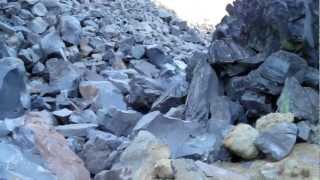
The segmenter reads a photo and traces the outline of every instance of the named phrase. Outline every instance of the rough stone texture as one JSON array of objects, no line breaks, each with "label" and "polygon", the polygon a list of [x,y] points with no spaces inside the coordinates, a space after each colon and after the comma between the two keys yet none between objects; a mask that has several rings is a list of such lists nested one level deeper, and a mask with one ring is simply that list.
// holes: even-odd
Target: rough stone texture
[{"label": "rough stone texture", "polygon": [[302,122],[299,122],[296,124],[298,129],[298,138],[302,140],[303,141],[308,141],[310,137],[311,132],[311,128],[309,124],[304,121],[300,121]]},{"label": "rough stone texture", "polygon": [[88,132],[89,130],[97,128],[99,126],[96,124],[92,124],[86,123],[84,124],[74,124],[60,125],[55,127],[56,131],[60,133],[66,137],[75,136],[82,136],[84,137],[88,135]]},{"label": "rough stone texture", "polygon": [[23,63],[20,59],[12,57],[8,57],[0,59],[0,100],[1,98],[0,105],[0,119],[9,118],[14,118],[22,115],[28,106],[30,102],[29,96],[26,88],[25,73],[25,69]]},{"label": "rough stone texture", "polygon": [[105,169],[110,169],[115,160],[115,155],[117,154],[116,150],[123,142],[121,139],[109,133],[107,133],[100,131],[95,130],[91,130],[90,132],[89,130],[89,140],[84,144],[82,152],[80,152],[80,157],[82,157],[86,166],[88,169],[92,174],[96,174]]},{"label": "rough stone texture", "polygon": [[120,90],[111,83],[107,81],[82,81],[79,86],[79,90],[83,98],[87,100],[92,103],[95,107],[97,109],[98,109],[102,108],[107,110],[113,107],[114,107],[125,110],[126,108],[126,104],[123,99],[123,97]]},{"label": "rough stone texture", "polygon": [[78,45],[80,42],[80,38],[82,31],[80,23],[77,18],[76,18],[72,16],[62,16],[60,19],[60,28],[61,38],[65,41],[72,44]]},{"label": "rough stone texture", "polygon": [[193,71],[193,78],[190,85],[188,94],[186,102],[186,110],[185,115],[186,119],[193,121],[204,121],[209,118],[210,106],[211,100],[213,97],[218,95],[218,81],[217,76],[213,70],[208,63],[203,63],[198,63]]},{"label": "rough stone texture", "polygon": [[285,83],[285,85],[280,97],[279,98],[277,102],[278,110],[280,112],[284,113],[288,113],[288,112],[292,113],[298,118],[302,119],[307,120],[313,123],[317,123],[319,120],[319,97],[318,93],[314,90],[310,88],[306,88],[301,86],[298,81],[294,78],[288,78]]},{"label": "rough stone texture", "polygon": [[59,35],[56,31],[53,31],[49,33],[42,38],[40,44],[41,48],[46,55],[55,54],[63,55],[60,53],[62,52],[65,45],[61,39]]},{"label": "rough stone texture", "polygon": [[31,156],[26,153],[27,152],[22,152],[20,148],[12,144],[5,143],[1,142],[0,145],[1,153],[0,158],[0,162],[3,166],[0,168],[1,178],[9,179],[13,179],[17,178],[22,179],[42,179],[53,180],[57,179],[57,177],[45,167],[42,165],[42,161],[38,162],[34,160],[30,160],[28,156]]},{"label": "rough stone texture", "polygon": [[46,61],[46,66],[49,72],[49,83],[50,87],[49,91],[64,90],[74,90],[78,86],[78,82],[80,78],[80,75],[77,70],[72,64],[61,59],[59,59],[53,58],[55,59],[50,59]]},{"label": "rough stone texture", "polygon": [[42,159],[47,163],[48,169],[56,175],[58,179],[65,180],[90,180],[90,175],[89,171],[85,167],[83,161],[70,150],[67,144],[67,142],[62,135],[58,133],[48,125],[42,121],[41,117],[40,117],[35,114],[27,114],[25,121],[25,125],[22,127],[25,129],[32,132],[34,139],[30,141],[32,141],[34,147],[38,150],[40,154]]},{"label": "rough stone texture", "polygon": [[246,124],[239,124],[234,128],[233,128],[229,134],[225,137],[224,141],[224,145],[234,153],[239,156],[245,159],[252,159],[256,158],[259,152],[258,151],[254,144],[254,142],[259,135],[258,131],[250,126]]},{"label": "rough stone texture", "polygon": [[168,159],[170,155],[170,151],[166,145],[162,144],[150,133],[146,131],[140,131],[139,133],[124,152],[122,153],[118,163],[115,164],[112,168],[112,170],[122,169],[126,171],[125,174],[135,180],[148,180],[152,179],[153,168],[157,161],[164,159]]},{"label": "rough stone texture", "polygon": [[[171,157],[174,158],[185,157],[206,158],[211,151],[216,151],[220,146],[218,136],[218,131],[211,131],[203,127],[200,123],[188,121],[183,121],[178,119],[167,117],[157,113],[149,114],[148,117],[144,117],[140,120],[134,130],[146,130],[150,132],[163,142],[168,145],[171,151]],[[176,129],[174,132],[171,127],[175,127]]]},{"label": "rough stone texture", "polygon": [[118,136],[128,136],[132,131],[132,130],[136,124],[142,116],[142,114],[138,112],[131,110],[125,110],[127,111],[111,108],[110,110],[105,112],[104,110],[99,111],[98,115],[99,123],[105,130],[109,131]]},{"label": "rough stone texture", "polygon": [[203,173],[209,178],[207,179],[222,180],[232,180],[236,179],[241,180],[245,180],[249,179],[249,177],[236,172],[231,170],[225,169],[216,165],[210,164],[211,165],[202,162],[200,161],[196,161],[195,163],[198,168],[203,171]]},{"label": "rough stone texture", "polygon": [[320,158],[319,153],[319,145],[302,143],[295,146],[292,152],[289,156],[282,160],[277,162],[273,162],[262,160],[256,160],[249,164],[247,163],[231,163],[227,162],[222,164],[216,164],[222,167],[233,171],[246,176],[252,179],[290,179],[294,180],[307,179],[317,179],[319,176],[318,163]]},{"label": "rough stone texture", "polygon": [[259,150],[261,150],[269,158],[276,161],[282,160],[284,158],[289,155],[289,154],[292,150],[296,142],[297,134],[297,128],[295,124],[286,122],[282,122],[274,125],[270,127],[259,135],[259,137],[255,139],[255,144]]},{"label": "rough stone texture", "polygon": [[194,162],[194,161],[187,159],[174,159],[176,160],[172,160],[172,165],[174,169],[175,173],[175,179],[178,180],[196,180],[194,179],[201,180],[205,180],[207,179],[203,172],[198,168]]},{"label": "rough stone texture", "polygon": [[294,119],[294,115],[291,113],[271,113],[269,114],[264,116],[260,118],[256,121],[256,129],[260,131],[263,131],[274,125],[278,123],[286,122],[291,123],[293,123]]},{"label": "rough stone texture", "polygon": [[167,159],[161,159],[156,163],[154,167],[153,176],[154,178],[167,179],[174,179],[174,174],[171,163],[171,160]]}]

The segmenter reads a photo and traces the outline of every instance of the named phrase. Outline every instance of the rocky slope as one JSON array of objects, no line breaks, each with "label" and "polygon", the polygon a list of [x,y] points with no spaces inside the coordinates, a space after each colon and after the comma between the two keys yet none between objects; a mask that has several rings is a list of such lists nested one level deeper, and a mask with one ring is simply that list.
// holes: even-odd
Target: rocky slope
[{"label": "rocky slope", "polygon": [[43,180],[53,179],[64,180],[139,180],[174,179],[178,180],[253,179],[317,179],[319,175],[320,152],[319,97],[319,21],[319,0],[300,1],[296,0],[238,0],[226,7],[228,13],[216,27],[212,37],[188,26],[186,22],[179,20],[172,11],[158,7],[148,0],[0,0],[0,179]]}]

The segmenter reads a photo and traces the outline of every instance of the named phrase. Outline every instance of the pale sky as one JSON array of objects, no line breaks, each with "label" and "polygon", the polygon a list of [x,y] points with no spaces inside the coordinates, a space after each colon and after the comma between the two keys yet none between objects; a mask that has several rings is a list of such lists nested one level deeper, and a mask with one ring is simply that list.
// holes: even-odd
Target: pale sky
[{"label": "pale sky", "polygon": [[226,13],[225,8],[227,4],[233,1],[234,0],[154,0],[163,4],[170,9],[173,9],[181,19],[185,20],[192,24],[199,24],[208,23],[214,25],[215,25],[220,22],[220,21]]}]

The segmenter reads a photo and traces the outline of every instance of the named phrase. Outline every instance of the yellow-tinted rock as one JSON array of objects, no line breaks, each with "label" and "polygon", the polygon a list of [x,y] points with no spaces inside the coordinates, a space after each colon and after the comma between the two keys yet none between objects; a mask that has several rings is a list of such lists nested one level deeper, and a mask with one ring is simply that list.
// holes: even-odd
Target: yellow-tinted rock
[{"label": "yellow-tinted rock", "polygon": [[244,159],[253,159],[257,157],[258,153],[258,151],[254,144],[255,139],[257,138],[259,134],[258,131],[249,125],[245,124],[240,124],[233,128],[232,131],[225,137],[224,142],[225,147],[229,149],[235,154],[243,158]]},{"label": "yellow-tinted rock", "polygon": [[256,123],[256,129],[261,132],[278,123],[285,122],[286,122],[290,123],[294,121],[294,115],[291,113],[270,113],[258,119]]},{"label": "yellow-tinted rock", "polygon": [[220,164],[220,166],[234,171],[244,175],[250,176],[252,180],[258,180],[262,179],[271,180],[299,180],[303,179],[308,180],[318,180],[320,176],[319,166],[320,158],[320,146],[313,144],[301,143],[296,145],[293,151],[289,156],[282,160],[278,162],[270,162],[262,160],[257,160],[243,164],[244,163],[226,163]]}]

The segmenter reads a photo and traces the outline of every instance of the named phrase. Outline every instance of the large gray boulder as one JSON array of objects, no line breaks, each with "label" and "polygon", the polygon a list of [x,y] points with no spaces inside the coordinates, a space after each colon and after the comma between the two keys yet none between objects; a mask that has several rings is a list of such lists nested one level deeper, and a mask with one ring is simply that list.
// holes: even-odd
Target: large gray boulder
[{"label": "large gray boulder", "polygon": [[73,16],[65,15],[66,16],[61,16],[60,21],[60,28],[61,38],[65,41],[72,44],[78,45],[80,42],[80,41],[82,30],[79,20]]},{"label": "large gray boulder", "polygon": [[207,62],[199,62],[193,71],[193,77],[190,85],[186,102],[186,108],[185,115],[186,119],[193,121],[204,121],[209,119],[210,109],[210,105],[212,98],[218,96],[218,80],[217,76],[215,72]]},{"label": "large gray boulder", "polygon": [[311,88],[303,87],[302,87],[298,81],[298,80],[293,77],[289,78],[285,81],[285,85],[279,98],[277,102],[278,110],[279,112],[286,113],[293,113],[296,118],[307,120],[311,122],[311,123],[315,123],[319,122],[319,97],[318,92]]},{"label": "large gray boulder", "polygon": [[178,119],[170,117],[165,116],[160,113],[156,111],[146,115],[139,121],[134,129],[136,131],[141,130],[145,130],[150,132],[156,136],[160,140],[169,146],[171,153],[171,157],[173,158],[190,157],[198,159],[208,159],[210,154],[215,154],[219,150],[222,145],[222,140],[220,134],[223,128],[217,129],[204,127],[203,125],[197,122],[189,121],[185,121]]},{"label": "large gray boulder", "polygon": [[113,108],[112,108],[108,110],[100,110],[98,114],[98,122],[103,128],[104,129],[118,136],[127,136],[129,135],[136,124],[142,116],[142,114],[133,110],[124,110]]},{"label": "large gray boulder", "polygon": [[225,137],[224,141],[224,145],[234,153],[240,157],[244,158],[245,159],[253,159],[257,157],[259,152],[258,153],[258,149],[255,146],[254,142],[259,135],[259,132],[255,129],[249,125],[245,124],[238,124],[236,127],[231,130],[229,134]]},{"label": "large gray boulder", "polygon": [[258,149],[262,151],[265,155],[272,160],[278,161],[281,160],[290,154],[296,142],[297,136],[297,129],[296,125],[292,123],[282,122],[274,125],[263,130],[254,142]]},{"label": "large gray boulder", "polygon": [[77,89],[78,85],[81,75],[75,66],[68,62],[61,59],[53,58],[48,60],[47,59],[46,66],[49,73],[49,91],[52,91],[73,90]]},{"label": "large gray boulder", "polygon": [[20,116],[24,113],[25,109],[29,107],[30,99],[26,88],[25,73],[25,68],[23,63],[20,59],[12,57],[9,57],[0,59],[0,100],[1,98],[0,105],[0,120],[6,118],[14,118]]},{"label": "large gray boulder", "polygon": [[112,177],[116,180],[126,179],[141,180],[148,180],[152,179],[154,167],[159,160],[164,159],[168,159],[170,156],[170,151],[167,145],[164,144],[152,134],[146,131],[140,131],[138,134],[130,144],[121,155],[119,161],[113,165],[111,171],[106,172],[105,177]]},{"label": "large gray boulder", "polygon": [[10,179],[14,179],[18,178],[19,179],[30,180],[34,179],[43,180],[58,180],[57,176],[53,175],[55,174],[49,170],[48,167],[42,165],[45,163],[42,159],[36,160],[36,158],[32,159],[29,158],[31,154],[27,152],[23,152],[18,146],[8,143],[1,142],[0,145],[0,162],[2,165],[0,168],[0,172],[1,178]]},{"label": "large gray boulder", "polygon": [[93,105],[94,109],[103,109],[108,110],[112,108],[112,107],[124,110],[126,110],[127,105],[126,104],[123,96],[118,88],[108,81],[82,81],[79,86],[79,90],[82,97]]},{"label": "large gray boulder", "polygon": [[80,151],[80,156],[84,161],[85,164],[88,169],[92,174],[96,174],[103,170],[111,168],[111,167],[118,155],[117,148],[123,143],[123,139],[117,137],[111,134],[96,130],[93,130],[89,131],[89,140],[85,143],[81,152]]}]

